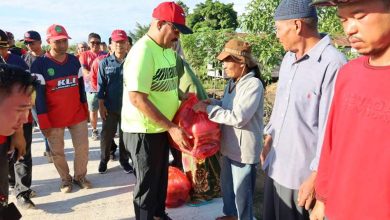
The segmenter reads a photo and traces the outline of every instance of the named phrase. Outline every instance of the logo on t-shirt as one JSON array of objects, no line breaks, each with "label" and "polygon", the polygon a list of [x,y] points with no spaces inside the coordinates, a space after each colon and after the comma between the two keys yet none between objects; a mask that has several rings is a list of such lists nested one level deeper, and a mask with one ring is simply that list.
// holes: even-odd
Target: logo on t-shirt
[{"label": "logo on t-shirt", "polygon": [[69,77],[71,78],[60,79],[57,81],[57,85],[56,86],[53,90],[66,89],[64,88],[76,87],[78,85],[77,82],[77,77]]},{"label": "logo on t-shirt", "polygon": [[48,75],[50,76],[54,76],[55,74],[55,70],[53,68],[49,68],[47,71]]}]

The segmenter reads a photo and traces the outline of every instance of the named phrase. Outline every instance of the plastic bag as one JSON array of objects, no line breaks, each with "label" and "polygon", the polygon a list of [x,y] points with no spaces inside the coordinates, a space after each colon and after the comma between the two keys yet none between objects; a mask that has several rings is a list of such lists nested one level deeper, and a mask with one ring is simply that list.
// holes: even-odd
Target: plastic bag
[{"label": "plastic bag", "polygon": [[187,201],[189,197],[189,193],[191,188],[191,184],[187,177],[182,171],[177,168],[170,166],[168,170],[168,180],[167,195],[165,203],[167,207],[172,208],[178,207],[182,205]]},{"label": "plastic bag", "polygon": [[189,139],[190,145],[191,145],[189,149],[185,148],[180,148],[171,138],[171,143],[174,147],[182,152],[189,154],[193,156],[198,159],[204,159],[213,155],[220,150],[220,129],[218,124],[213,122],[209,120],[207,114],[202,112],[194,112],[192,109],[195,104],[199,102],[195,94],[190,93],[188,99],[182,103],[173,120],[173,122],[186,131],[190,135],[194,138]]}]

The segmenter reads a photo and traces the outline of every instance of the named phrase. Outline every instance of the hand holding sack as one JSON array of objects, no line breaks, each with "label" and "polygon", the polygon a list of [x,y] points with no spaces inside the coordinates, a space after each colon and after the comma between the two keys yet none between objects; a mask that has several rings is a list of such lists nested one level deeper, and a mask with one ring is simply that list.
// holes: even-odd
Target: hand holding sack
[{"label": "hand holding sack", "polygon": [[171,139],[171,144],[177,149],[184,153],[189,154],[198,159],[204,159],[213,155],[220,150],[220,129],[218,124],[213,122],[209,120],[207,114],[202,112],[196,112],[192,109],[195,104],[199,102],[199,101],[195,94],[190,93],[188,99],[182,103],[173,120],[173,122],[186,131],[190,135],[194,138],[189,140],[191,145],[190,149],[185,148],[181,148],[175,143]]}]

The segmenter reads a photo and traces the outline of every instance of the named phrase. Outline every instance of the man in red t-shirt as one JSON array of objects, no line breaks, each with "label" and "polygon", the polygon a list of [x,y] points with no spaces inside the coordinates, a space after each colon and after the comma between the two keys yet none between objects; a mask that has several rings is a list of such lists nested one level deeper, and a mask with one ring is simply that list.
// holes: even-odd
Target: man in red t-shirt
[{"label": "man in red t-shirt", "polygon": [[[5,64],[0,64],[0,119],[1,123],[0,130],[0,219],[14,219],[15,216],[11,216],[12,210],[7,209],[8,199],[8,154],[13,153],[15,148],[17,154],[14,158],[18,160],[26,153],[25,144],[16,144],[11,141],[11,145],[7,140],[7,136],[11,136],[18,130],[22,129],[24,124],[28,122],[28,117],[33,101],[31,97],[34,90],[34,81],[30,74],[21,68]],[[5,32],[0,30],[0,47],[6,44],[3,40],[1,35]]]},{"label": "man in red t-shirt", "polygon": [[390,219],[390,140],[388,136],[390,131],[390,0],[313,0],[313,4],[320,5],[337,5],[337,15],[340,19],[351,46],[362,56],[349,62],[341,68],[336,81],[333,100],[329,113],[318,172],[315,186],[317,202],[311,214],[311,219],[315,220],[327,218],[333,220],[356,219]]},{"label": "man in red t-shirt", "polygon": [[97,129],[98,111],[99,106],[98,105],[97,91],[95,87],[91,84],[91,69],[93,61],[98,57],[107,54],[100,50],[101,39],[99,35],[95,33],[90,33],[88,37],[88,42],[90,50],[81,53],[79,57],[80,62],[82,67],[83,76],[84,78],[85,90],[87,97],[90,122],[92,129],[92,134],[91,136],[92,140],[99,140],[99,134]]}]

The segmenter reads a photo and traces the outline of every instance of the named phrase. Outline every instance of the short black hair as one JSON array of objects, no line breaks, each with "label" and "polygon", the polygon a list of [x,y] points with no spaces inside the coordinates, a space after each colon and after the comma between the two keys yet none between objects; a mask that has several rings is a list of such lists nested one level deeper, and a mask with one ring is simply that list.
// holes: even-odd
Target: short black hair
[{"label": "short black hair", "polygon": [[110,36],[108,40],[109,44],[110,46],[112,42],[112,38]]},{"label": "short black hair", "polygon": [[94,34],[93,32],[88,35],[88,40],[89,42],[91,38],[95,38],[99,39],[100,42],[101,40],[101,38],[99,34],[95,33]]},{"label": "short black hair", "polygon": [[12,91],[15,86],[20,86],[18,90],[29,95],[33,92],[38,82],[37,83],[36,77],[34,77],[27,71],[17,66],[8,64],[1,64],[0,62],[0,102],[12,94]]}]

